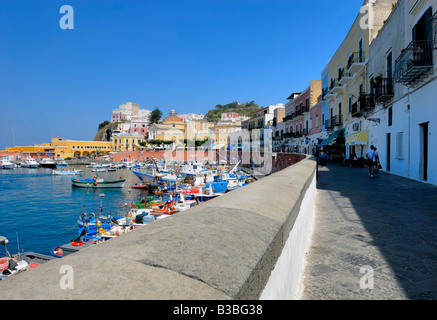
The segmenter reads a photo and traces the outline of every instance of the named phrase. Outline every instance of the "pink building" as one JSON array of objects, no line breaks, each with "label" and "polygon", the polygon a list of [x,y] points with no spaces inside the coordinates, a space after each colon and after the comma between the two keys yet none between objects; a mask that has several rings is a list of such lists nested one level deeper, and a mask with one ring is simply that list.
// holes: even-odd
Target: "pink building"
[{"label": "pink building", "polygon": [[291,125],[292,132],[296,135],[299,136],[304,134],[304,130],[306,127],[304,120],[304,114],[309,111],[311,98],[310,94],[311,92],[310,87],[309,87],[294,99],[293,110],[294,116]]},{"label": "pink building", "polygon": [[311,128],[309,133],[310,135],[314,134],[319,133],[322,131],[322,115],[321,117],[322,111],[322,103],[319,103],[315,105],[310,109],[311,121]]},{"label": "pink building", "polygon": [[132,121],[131,123],[129,132],[131,133],[135,133],[140,134],[144,136],[146,135],[148,131],[148,126],[147,128],[148,121],[144,120],[135,120],[137,121]]},{"label": "pink building", "polygon": [[122,112],[113,112],[112,117],[112,121],[110,122],[123,122],[127,121],[127,114],[126,114]]}]

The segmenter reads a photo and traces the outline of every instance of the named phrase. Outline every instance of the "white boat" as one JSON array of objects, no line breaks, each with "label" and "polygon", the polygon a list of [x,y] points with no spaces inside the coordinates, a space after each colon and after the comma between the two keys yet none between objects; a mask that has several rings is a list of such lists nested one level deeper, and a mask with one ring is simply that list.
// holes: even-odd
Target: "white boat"
[{"label": "white boat", "polygon": [[31,158],[26,158],[24,162],[24,163],[21,164],[21,167],[24,168],[38,168],[40,165],[36,162],[37,161]]},{"label": "white boat", "polygon": [[56,168],[57,164],[56,162],[49,158],[45,158],[41,160],[39,164],[40,164],[41,167],[48,168]]},{"label": "white boat", "polygon": [[8,157],[5,157],[0,160],[0,169],[13,169],[15,165],[6,158]]},{"label": "white boat", "polygon": [[54,170],[53,173],[53,175],[78,175],[82,173],[84,171],[82,170],[57,170],[59,171]]},{"label": "white boat", "polygon": [[58,163],[58,166],[61,167],[68,167],[68,164],[64,161],[62,161]]}]

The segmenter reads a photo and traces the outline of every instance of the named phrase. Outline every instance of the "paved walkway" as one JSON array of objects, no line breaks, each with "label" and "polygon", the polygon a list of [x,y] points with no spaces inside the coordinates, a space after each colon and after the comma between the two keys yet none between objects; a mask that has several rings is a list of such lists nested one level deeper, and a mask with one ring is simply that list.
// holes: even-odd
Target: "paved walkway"
[{"label": "paved walkway", "polygon": [[366,169],[344,167],[339,165],[329,165],[324,168],[320,167],[318,189],[316,200],[316,217],[313,236],[306,267],[304,300],[394,300],[437,299],[437,187],[382,172],[379,177],[370,178]]}]

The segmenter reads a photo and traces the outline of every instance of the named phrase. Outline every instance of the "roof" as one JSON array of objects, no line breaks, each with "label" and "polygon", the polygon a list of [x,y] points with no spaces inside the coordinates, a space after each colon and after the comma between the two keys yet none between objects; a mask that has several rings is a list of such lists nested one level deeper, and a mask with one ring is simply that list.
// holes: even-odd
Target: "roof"
[{"label": "roof", "polygon": [[183,122],[183,121],[180,117],[173,115],[171,116],[170,116],[166,118],[165,118],[163,122]]}]

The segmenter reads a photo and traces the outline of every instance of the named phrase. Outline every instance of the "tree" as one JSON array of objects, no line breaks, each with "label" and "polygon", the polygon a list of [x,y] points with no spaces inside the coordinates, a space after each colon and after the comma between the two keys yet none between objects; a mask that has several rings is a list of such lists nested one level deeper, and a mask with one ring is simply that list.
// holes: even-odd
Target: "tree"
[{"label": "tree", "polygon": [[151,125],[157,123],[161,120],[162,114],[162,112],[158,109],[160,108],[155,108],[151,113],[149,117],[149,125]]}]

